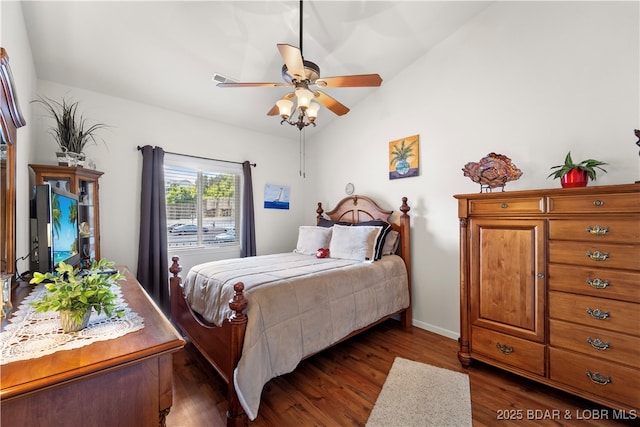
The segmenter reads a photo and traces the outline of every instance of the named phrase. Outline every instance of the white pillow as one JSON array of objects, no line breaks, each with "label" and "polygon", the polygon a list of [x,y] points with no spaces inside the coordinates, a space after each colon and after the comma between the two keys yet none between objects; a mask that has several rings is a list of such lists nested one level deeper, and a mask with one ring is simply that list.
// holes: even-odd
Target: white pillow
[{"label": "white pillow", "polygon": [[315,255],[318,249],[323,248],[328,248],[331,238],[332,232],[332,228],[313,226],[299,226],[299,233],[296,248],[294,252],[310,255]]},{"label": "white pillow", "polygon": [[373,261],[375,254],[375,245],[377,238],[383,227],[375,226],[357,226],[359,227],[334,225],[329,248],[330,252],[329,256],[332,258],[337,258],[359,260],[368,260]]}]

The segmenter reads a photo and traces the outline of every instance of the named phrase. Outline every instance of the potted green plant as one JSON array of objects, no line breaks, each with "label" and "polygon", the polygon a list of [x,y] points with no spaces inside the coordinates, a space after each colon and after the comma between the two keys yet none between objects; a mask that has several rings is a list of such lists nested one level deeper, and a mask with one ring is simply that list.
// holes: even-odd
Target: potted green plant
[{"label": "potted green plant", "polygon": [[553,177],[555,179],[561,178],[561,184],[563,188],[580,187],[586,186],[589,179],[595,181],[597,172],[596,168],[606,173],[607,171],[600,166],[607,165],[607,163],[598,160],[590,159],[584,160],[575,164],[571,157],[571,152],[568,152],[565,158],[564,164],[553,166],[549,169],[556,170],[547,176],[547,178]]},{"label": "potted green plant", "polygon": [[42,299],[29,303],[35,308],[36,312],[59,311],[62,329],[66,332],[73,332],[78,331],[86,327],[93,308],[99,314],[103,312],[109,317],[115,316],[123,318],[125,311],[116,305],[117,294],[113,292],[112,286],[119,286],[118,281],[124,278],[121,273],[113,269],[115,263],[102,259],[93,263],[87,274],[82,274],[72,266],[63,262],[58,263],[55,274],[51,272],[43,273],[36,272],[29,283],[36,284],[46,281],[44,285],[48,293]]},{"label": "potted green plant", "polygon": [[47,98],[40,97],[32,102],[42,104],[55,121],[55,125],[49,130],[59,147],[60,151],[56,153],[60,165],[73,166],[83,166],[85,158],[84,148],[89,142],[98,143],[96,133],[99,130],[108,127],[106,124],[98,123],[88,126],[85,118],[77,111],[78,105],[78,101],[70,101],[65,98],[60,102]]}]

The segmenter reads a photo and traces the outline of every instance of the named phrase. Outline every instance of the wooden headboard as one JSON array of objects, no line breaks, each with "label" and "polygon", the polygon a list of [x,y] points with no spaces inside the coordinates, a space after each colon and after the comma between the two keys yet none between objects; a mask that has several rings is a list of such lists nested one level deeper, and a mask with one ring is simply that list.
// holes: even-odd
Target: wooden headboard
[{"label": "wooden headboard", "polygon": [[[381,219],[388,222],[393,211],[383,209],[376,204],[370,197],[354,195],[341,200],[333,210],[325,213],[331,220],[338,221],[343,221],[351,223],[357,223],[377,219]],[[321,209],[321,203],[317,204]]]},{"label": "wooden headboard", "polygon": [[[333,210],[325,212],[320,201],[318,202],[316,211],[317,215],[317,223],[326,215],[332,220],[352,223],[356,223],[368,221],[376,219],[381,219],[390,223],[394,229],[402,234],[409,234],[410,230],[402,231],[403,222],[406,221],[408,226],[409,220],[407,213],[410,209],[407,203],[407,198],[402,196],[402,204],[399,209],[401,212],[399,223],[391,222],[391,217],[394,210],[387,210],[382,208],[372,199],[366,196],[354,195],[340,200]],[[407,237],[408,242],[411,237]]]}]

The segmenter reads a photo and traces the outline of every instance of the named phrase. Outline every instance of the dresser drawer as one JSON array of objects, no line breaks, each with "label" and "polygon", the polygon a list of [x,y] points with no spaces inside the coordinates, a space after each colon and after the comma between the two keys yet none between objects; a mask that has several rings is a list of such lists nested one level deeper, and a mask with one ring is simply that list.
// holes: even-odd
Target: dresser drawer
[{"label": "dresser drawer", "polygon": [[550,347],[550,375],[551,379],[610,400],[617,401],[635,408],[640,408],[640,371],[613,363],[571,352]]},{"label": "dresser drawer", "polygon": [[563,320],[587,326],[625,333],[636,336],[640,336],[640,308],[637,304],[601,298],[551,291],[549,295],[549,315],[551,319]]},{"label": "dresser drawer", "polygon": [[640,216],[625,218],[595,217],[591,219],[576,219],[572,220],[554,219],[549,221],[549,238],[553,240],[573,240],[588,241],[596,243],[605,242],[610,242],[640,244]]},{"label": "dresser drawer", "polygon": [[479,327],[472,327],[471,334],[471,353],[478,353],[487,356],[495,360],[533,373],[542,376],[544,375],[544,355],[545,345],[536,343]]},{"label": "dresser drawer", "polygon": [[494,215],[499,214],[509,215],[518,214],[541,214],[545,210],[543,197],[533,197],[529,198],[515,198],[493,199],[487,199],[469,200],[469,214],[475,215],[484,214],[490,214]]},{"label": "dresser drawer", "polygon": [[575,351],[593,357],[600,358],[630,366],[631,367],[640,369],[640,338],[596,328],[578,325],[557,320],[550,320],[550,344],[554,347],[560,347],[568,350]]},{"label": "dresser drawer", "polygon": [[576,242],[552,240],[549,243],[549,262],[554,263],[582,265],[583,266],[603,268],[618,268],[630,270],[640,270],[640,245],[615,244],[582,242]]},{"label": "dresser drawer", "polygon": [[548,213],[627,213],[640,212],[640,192],[632,192],[634,193],[616,194],[601,194],[579,195],[570,196],[568,195],[554,195],[547,198]]},{"label": "dresser drawer", "polygon": [[629,272],[617,270],[593,268],[559,264],[549,264],[548,269],[548,280],[547,282],[549,290],[562,291],[588,295],[606,298],[618,299],[638,303],[640,303],[640,272]]}]

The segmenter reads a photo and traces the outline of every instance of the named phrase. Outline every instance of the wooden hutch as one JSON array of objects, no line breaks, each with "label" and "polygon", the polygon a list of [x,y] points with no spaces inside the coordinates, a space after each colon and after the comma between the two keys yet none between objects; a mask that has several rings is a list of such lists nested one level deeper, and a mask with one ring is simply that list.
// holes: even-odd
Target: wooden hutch
[{"label": "wooden hutch", "polygon": [[58,187],[71,193],[78,195],[79,199],[78,217],[79,235],[78,250],[81,256],[83,267],[93,259],[100,260],[100,226],[99,203],[99,179],[104,173],[89,168],[30,164],[29,167],[35,172],[35,185],[48,183],[52,186]]}]

